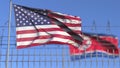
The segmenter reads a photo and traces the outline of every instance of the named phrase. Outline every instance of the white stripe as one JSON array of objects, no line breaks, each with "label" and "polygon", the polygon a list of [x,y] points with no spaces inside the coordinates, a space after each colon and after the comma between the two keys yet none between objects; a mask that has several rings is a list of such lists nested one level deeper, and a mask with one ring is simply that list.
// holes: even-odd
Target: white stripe
[{"label": "white stripe", "polygon": [[71,15],[65,14],[58,12],[51,12],[53,13],[64,16],[69,16],[75,18],[79,18],[81,17]]},{"label": "white stripe", "polygon": [[82,22],[78,20],[68,19],[63,19],[55,17],[55,18],[61,22],[69,23],[74,24],[80,24]]},{"label": "white stripe", "polygon": [[62,31],[48,31],[50,32],[45,33],[47,32],[40,32],[36,33],[24,34],[17,34],[17,38],[23,38],[34,37],[47,35],[52,34],[57,34],[67,36],[71,36],[67,33]]},{"label": "white stripe", "polygon": [[49,39],[40,39],[36,40],[28,41],[17,42],[17,46],[25,45],[27,45],[25,46],[30,45],[34,43],[39,43],[40,44],[45,43],[49,41]]},{"label": "white stripe", "polygon": [[[60,28],[61,29],[59,26],[55,25],[40,25],[42,26],[38,25],[36,27],[38,29],[43,29],[56,28]],[[35,30],[35,27],[34,26],[28,26],[24,27],[17,27],[16,29],[17,31],[30,30]],[[78,27],[69,27],[70,29],[75,30],[80,30],[81,32],[81,27],[80,26]]]},{"label": "white stripe", "polygon": [[78,44],[71,40],[67,39],[60,38],[56,37],[55,37],[51,39],[39,39],[31,41],[27,41],[17,42],[17,46],[26,45],[26,46],[34,43],[40,43],[38,44],[47,43],[49,41],[56,41],[64,43],[68,43],[74,45],[74,46],[78,46]]},{"label": "white stripe", "polygon": [[35,30],[35,27],[38,29],[42,28],[43,29],[56,28],[61,28],[59,26],[55,25],[37,25],[34,27],[35,26],[31,26],[19,27],[16,28],[17,31],[28,30]]},{"label": "white stripe", "polygon": [[73,30],[72,31],[76,30],[81,31],[81,27],[68,27]]}]

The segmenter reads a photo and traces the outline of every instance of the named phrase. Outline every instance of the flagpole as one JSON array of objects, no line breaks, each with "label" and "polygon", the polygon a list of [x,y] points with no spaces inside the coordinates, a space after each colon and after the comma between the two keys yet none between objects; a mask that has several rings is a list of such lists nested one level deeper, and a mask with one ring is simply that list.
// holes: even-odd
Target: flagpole
[{"label": "flagpole", "polygon": [[[106,31],[109,35],[110,33],[111,35],[110,24],[109,20],[108,19],[107,25],[106,28],[107,26]],[[109,67],[110,63],[109,54],[108,57],[108,68],[111,68]],[[109,49],[106,51],[109,52]],[[107,45],[108,45],[108,44],[107,43]]]},{"label": "flagpole", "polygon": [[110,23],[109,19],[107,25],[107,30],[106,28],[107,32],[111,34]]},{"label": "flagpole", "polygon": [[[97,31],[96,23],[94,19],[93,24],[93,25],[95,33],[97,35],[98,32]],[[98,55],[97,50],[95,50],[96,52],[96,56],[95,54],[96,58],[96,68],[98,68]],[[97,39],[95,40],[100,41],[98,40],[98,36],[95,37],[97,37]],[[97,46],[96,44],[95,46]]]},{"label": "flagpole", "polygon": [[[98,31],[97,33],[97,28],[95,20],[93,22],[93,30],[95,33],[97,35]],[[97,50],[95,50],[96,52],[95,57],[96,55],[96,68],[98,68],[98,55]],[[98,36],[96,36],[97,38],[96,40],[99,41]],[[96,45],[95,44],[95,46],[96,46]]]},{"label": "flagpole", "polygon": [[8,28],[8,43],[7,50],[6,63],[6,68],[8,68],[9,56],[10,44],[10,31],[11,27],[10,29],[11,25],[11,20],[12,8],[12,0],[10,0],[10,1],[9,5],[10,3],[9,10],[9,15]]},{"label": "flagpole", "polygon": [[[92,25],[91,29],[94,34],[95,32],[95,28],[96,28],[95,24],[95,20],[94,19]],[[93,54],[91,52],[90,59],[91,63],[90,64],[90,68],[92,68],[92,56]]]},{"label": "flagpole", "polygon": [[[3,39],[2,41],[3,37],[4,29],[2,29],[2,33],[0,39],[1,39],[0,42],[1,48],[2,46]],[[3,28],[4,28],[4,27],[3,26]]]}]

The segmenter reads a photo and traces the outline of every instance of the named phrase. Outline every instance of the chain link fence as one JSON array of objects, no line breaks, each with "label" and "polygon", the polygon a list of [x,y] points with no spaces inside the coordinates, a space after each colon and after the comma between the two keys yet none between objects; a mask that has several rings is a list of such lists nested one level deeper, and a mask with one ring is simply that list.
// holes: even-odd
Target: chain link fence
[{"label": "chain link fence", "polygon": [[[11,36],[9,56],[9,62],[8,64],[9,68],[120,68],[120,56],[117,58],[113,59],[101,57],[91,57],[83,59],[81,59],[73,61],[71,60],[71,56],[69,52],[69,47],[66,45],[54,45],[56,44],[50,45],[44,45],[33,47],[21,49],[16,49],[16,40],[15,31],[15,27],[12,26],[11,31]],[[6,61],[7,49],[8,33],[7,29],[8,30],[7,26],[1,26],[0,29],[0,68],[6,68],[6,62],[7,60]],[[91,28],[89,27],[84,27],[85,29],[87,28]]]}]

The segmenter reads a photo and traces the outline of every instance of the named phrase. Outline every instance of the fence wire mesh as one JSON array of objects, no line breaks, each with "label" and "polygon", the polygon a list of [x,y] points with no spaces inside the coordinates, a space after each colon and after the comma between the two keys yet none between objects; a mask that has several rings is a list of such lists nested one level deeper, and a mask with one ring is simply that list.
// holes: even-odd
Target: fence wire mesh
[{"label": "fence wire mesh", "polygon": [[[81,59],[73,61],[72,62],[71,57],[69,53],[69,47],[66,45],[54,45],[56,44],[50,45],[44,45],[28,48],[20,49],[16,49],[16,40],[15,31],[15,27],[12,26],[11,29],[12,30],[11,33],[10,50],[9,58],[9,62],[8,64],[9,68],[120,68],[120,55],[118,58],[112,59],[101,57],[97,57],[98,54],[96,54],[96,57],[91,57],[83,59]],[[7,46],[8,37],[7,34],[8,30],[7,26],[1,26],[0,29],[0,68],[5,68],[6,66],[5,62],[6,64]],[[90,27],[84,27],[85,29],[88,28],[92,28]],[[100,29],[103,30],[103,29],[104,28]]]}]

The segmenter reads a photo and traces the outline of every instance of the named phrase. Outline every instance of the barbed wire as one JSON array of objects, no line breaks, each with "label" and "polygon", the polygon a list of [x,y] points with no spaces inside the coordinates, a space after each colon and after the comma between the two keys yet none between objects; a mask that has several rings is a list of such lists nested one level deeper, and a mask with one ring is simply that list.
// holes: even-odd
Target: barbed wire
[{"label": "barbed wire", "polygon": [[[114,26],[116,25],[112,26],[109,27],[120,27],[119,25]],[[86,25],[88,26],[80,26],[83,27],[92,27],[94,26],[90,26]],[[7,27],[9,26],[0,26],[0,28]],[[107,26],[102,26],[98,25],[100,26],[95,26],[98,27],[105,27]],[[16,26],[11,26],[11,28],[16,28]]]}]

